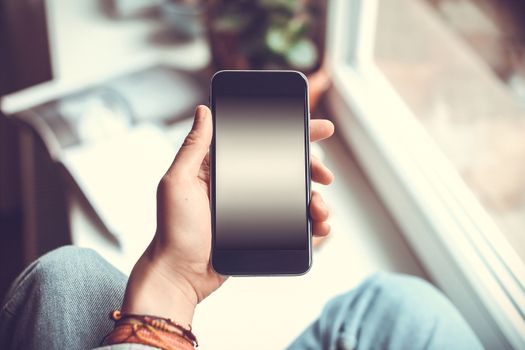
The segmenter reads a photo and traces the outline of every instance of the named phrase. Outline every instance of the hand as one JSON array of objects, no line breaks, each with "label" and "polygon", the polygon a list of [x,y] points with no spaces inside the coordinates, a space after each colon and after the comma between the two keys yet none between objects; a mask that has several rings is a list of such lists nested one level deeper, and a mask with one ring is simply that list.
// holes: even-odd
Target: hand
[{"label": "hand", "polygon": [[[204,106],[197,106],[192,129],[186,138],[172,165],[160,182],[157,192],[157,230],[153,240],[135,266],[130,276],[122,308],[124,312],[146,314],[172,318],[182,324],[191,324],[195,306],[220,286],[227,278],[214,272],[210,263],[211,241],[211,222],[209,188],[209,155],[208,151],[212,137],[212,119],[210,110]],[[329,212],[320,195],[313,191],[310,208],[310,213],[314,236],[326,236],[331,228],[326,222]],[[312,120],[310,124],[310,141],[316,141],[330,137],[334,131],[334,125],[328,120]],[[311,172],[312,180],[324,184],[330,184],[334,178],[332,174],[317,158],[311,158]]]}]

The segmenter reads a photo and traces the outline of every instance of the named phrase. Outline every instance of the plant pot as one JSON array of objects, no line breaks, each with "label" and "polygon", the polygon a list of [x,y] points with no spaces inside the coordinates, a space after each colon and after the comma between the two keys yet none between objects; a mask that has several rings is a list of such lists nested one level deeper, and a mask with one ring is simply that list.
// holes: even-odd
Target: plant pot
[{"label": "plant pot", "polygon": [[327,69],[322,65],[318,70],[312,73],[307,75],[308,80],[309,84],[309,103],[310,111],[313,111],[317,108],[318,104],[322,97],[331,85],[331,80],[328,73]]},{"label": "plant pot", "polygon": [[218,32],[213,30],[209,24],[207,29],[211,56],[212,71],[216,71],[228,69],[235,70],[246,70],[252,68],[249,63],[246,57],[240,53],[239,44],[239,39],[237,34],[232,32]]},{"label": "plant pot", "polygon": [[[262,30],[260,37],[248,35],[249,41],[244,30],[236,29],[220,29],[214,24],[217,19],[221,20],[220,14],[227,0],[209,0],[206,13],[206,23],[211,55],[211,68],[213,72],[226,69],[240,70],[255,69],[296,69],[285,62],[281,57],[276,59],[275,52],[269,52],[262,39],[268,32],[268,25],[263,25],[254,32],[253,27],[246,27],[252,29],[252,33],[258,33],[258,30]],[[326,24],[326,2],[317,0],[302,0],[305,6],[312,6],[307,4],[314,4],[317,15],[316,19],[310,24],[308,37],[315,46],[318,56],[322,59],[324,48],[324,36]],[[311,69],[303,70],[309,81],[310,94],[309,98],[311,111],[315,109],[321,97],[330,85],[327,72],[323,67],[320,59]],[[245,18],[249,18],[256,22],[258,18],[264,18],[268,13],[258,7],[262,17],[253,18],[253,6],[250,11],[251,16]],[[240,15],[236,19],[242,19]]]},{"label": "plant pot", "polygon": [[[209,33],[210,43],[210,47],[212,54],[212,72],[226,69],[243,70],[253,69],[246,57],[240,54],[238,48],[238,39],[236,35],[232,33]],[[309,105],[311,111],[315,110],[320,100],[331,84],[331,81],[327,70],[322,64],[317,70],[306,74],[309,85]]]}]

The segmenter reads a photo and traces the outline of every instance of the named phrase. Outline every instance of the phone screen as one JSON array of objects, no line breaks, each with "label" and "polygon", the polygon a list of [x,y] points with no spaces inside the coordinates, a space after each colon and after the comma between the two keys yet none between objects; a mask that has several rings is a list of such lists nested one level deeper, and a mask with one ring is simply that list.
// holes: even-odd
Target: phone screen
[{"label": "phone screen", "polygon": [[214,134],[215,160],[215,240],[214,249],[225,250],[303,250],[308,248],[309,241],[308,220],[308,177],[307,158],[308,136],[307,132],[308,114],[304,91],[280,93],[271,89],[261,89],[259,93],[245,94],[241,91],[224,93],[216,90],[214,98],[215,112]]}]

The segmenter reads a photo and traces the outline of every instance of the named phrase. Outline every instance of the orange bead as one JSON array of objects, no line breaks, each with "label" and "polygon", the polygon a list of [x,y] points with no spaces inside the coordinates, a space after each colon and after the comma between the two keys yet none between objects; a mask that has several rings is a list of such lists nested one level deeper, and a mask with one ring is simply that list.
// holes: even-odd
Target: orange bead
[{"label": "orange bead", "polygon": [[121,319],[121,314],[120,310],[115,310],[111,312],[111,318],[115,321],[117,321]]}]

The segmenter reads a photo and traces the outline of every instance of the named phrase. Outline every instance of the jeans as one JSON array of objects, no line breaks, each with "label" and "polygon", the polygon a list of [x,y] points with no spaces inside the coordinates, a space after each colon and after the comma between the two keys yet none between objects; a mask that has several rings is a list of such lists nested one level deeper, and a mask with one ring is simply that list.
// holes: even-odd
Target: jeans
[{"label": "jeans", "polygon": [[[111,331],[113,325],[108,316],[110,311],[120,307],[127,280],[125,276],[92,250],[68,246],[60,248],[40,258],[26,269],[15,281],[2,305],[0,313],[0,349],[89,349],[97,347],[104,336]],[[364,349],[482,349],[482,346],[470,328],[449,301],[431,285],[417,278],[399,275],[380,273],[369,278],[355,289],[330,301],[318,319],[311,325],[289,346],[288,350],[326,349],[335,350]],[[152,349],[138,345],[137,349]],[[113,349],[129,348],[116,346]]]}]

